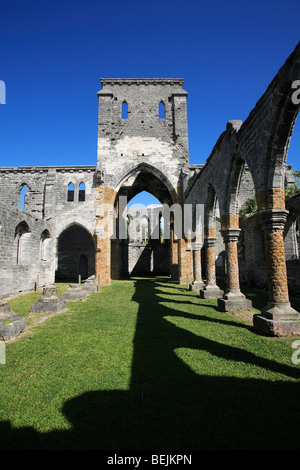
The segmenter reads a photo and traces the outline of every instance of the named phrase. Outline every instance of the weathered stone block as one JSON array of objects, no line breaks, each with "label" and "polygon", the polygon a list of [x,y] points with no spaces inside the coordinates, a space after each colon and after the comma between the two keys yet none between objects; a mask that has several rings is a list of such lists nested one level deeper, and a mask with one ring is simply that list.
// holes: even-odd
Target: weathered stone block
[{"label": "weathered stone block", "polygon": [[96,285],[94,280],[92,279],[87,279],[82,286],[82,289],[86,291],[87,292],[97,292],[98,290],[97,285]]},{"label": "weathered stone block", "polygon": [[[13,339],[23,330],[25,326],[26,320],[25,318],[19,318],[17,314],[11,310],[9,304],[6,302],[0,302],[0,339],[4,340],[8,340]],[[8,321],[11,323],[3,324]]]},{"label": "weathered stone block", "polygon": [[67,301],[61,298],[57,294],[57,290],[55,286],[50,286],[43,288],[43,295],[35,303],[31,305],[31,311],[37,313],[49,312],[53,313],[62,312],[67,309]]},{"label": "weathered stone block", "polygon": [[0,324],[0,338],[3,340],[9,340],[13,339],[20,334],[20,332],[24,329],[26,321],[26,319],[22,317],[15,320],[8,324],[4,325],[5,324]]},{"label": "weathered stone block", "polygon": [[262,334],[269,336],[283,337],[284,336],[300,336],[300,321],[294,320],[278,320],[278,321],[266,318],[261,315],[257,314],[253,316],[253,326],[255,330]]},{"label": "weathered stone block", "polygon": [[62,294],[62,298],[67,301],[80,301],[86,298],[87,293],[85,289],[84,289],[79,285],[70,285],[68,289]]},{"label": "weathered stone block", "polygon": [[217,285],[213,286],[210,286],[208,285],[201,289],[200,290],[200,298],[206,299],[207,298],[218,298],[223,296],[223,292]]},{"label": "weathered stone block", "polygon": [[225,312],[229,312],[239,310],[251,310],[252,308],[252,304],[251,300],[250,300],[245,297],[244,298],[234,299],[230,299],[218,298],[218,307],[220,311]]},{"label": "weathered stone block", "polygon": [[194,281],[192,282],[194,283],[189,284],[189,290],[193,291],[196,290],[202,289],[205,285],[204,282],[198,281],[200,282]]}]

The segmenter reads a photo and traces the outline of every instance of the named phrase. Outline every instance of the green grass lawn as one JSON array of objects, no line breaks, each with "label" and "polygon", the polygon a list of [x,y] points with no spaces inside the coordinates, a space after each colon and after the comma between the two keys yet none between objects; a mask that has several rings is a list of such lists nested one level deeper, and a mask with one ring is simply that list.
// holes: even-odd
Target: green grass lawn
[{"label": "green grass lawn", "polygon": [[[47,316],[30,313],[30,306],[42,293],[36,292],[20,296],[10,300],[11,309],[27,319],[25,332],[16,340],[6,344],[6,364],[0,364],[0,449],[72,449],[139,450],[268,449],[299,449],[299,390],[300,366],[292,363],[292,342],[300,338],[268,338],[259,335],[252,330],[252,314],[268,301],[265,294],[247,288],[247,295],[253,302],[255,309],[250,313],[229,314],[219,312],[216,307],[218,301],[200,299],[197,292],[192,292],[165,277],[144,279],[140,278],[113,282],[111,286],[101,288],[100,293],[91,293],[83,302],[69,302],[67,312]],[[69,284],[57,284],[60,296]]]}]

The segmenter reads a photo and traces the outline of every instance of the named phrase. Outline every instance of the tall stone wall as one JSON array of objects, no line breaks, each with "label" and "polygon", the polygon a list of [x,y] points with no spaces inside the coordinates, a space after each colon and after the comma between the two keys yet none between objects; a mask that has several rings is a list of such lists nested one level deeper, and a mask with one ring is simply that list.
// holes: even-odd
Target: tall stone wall
[{"label": "tall stone wall", "polygon": [[55,237],[51,221],[44,221],[18,210],[13,210],[9,209],[4,205],[0,203],[0,241],[1,247],[0,256],[1,260],[0,265],[0,276],[1,280],[0,291],[0,298],[4,298],[19,293],[33,290],[54,282],[54,270],[55,264],[54,255]]},{"label": "tall stone wall", "polygon": [[[0,297],[27,291],[54,282],[55,274],[58,264],[57,240],[60,234],[68,227],[75,225],[85,228],[92,235],[95,225],[94,192],[94,181],[95,167],[38,167],[0,168],[0,195],[1,203],[0,207],[1,239],[1,272]],[[68,200],[68,187],[71,182],[74,187],[73,201]],[[21,210],[21,189],[26,185],[25,203]],[[79,187],[82,182],[85,186],[84,195],[79,193]],[[90,261],[90,267],[94,262]]]}]

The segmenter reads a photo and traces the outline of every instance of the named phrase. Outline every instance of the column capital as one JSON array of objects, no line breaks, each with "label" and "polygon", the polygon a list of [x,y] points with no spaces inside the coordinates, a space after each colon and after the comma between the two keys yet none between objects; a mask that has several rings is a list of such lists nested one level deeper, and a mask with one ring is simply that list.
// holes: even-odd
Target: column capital
[{"label": "column capital", "polygon": [[286,222],[289,211],[282,209],[270,209],[266,210],[260,211],[257,214],[262,230],[283,230]]},{"label": "column capital", "polygon": [[214,246],[216,242],[216,237],[205,237],[204,240],[204,245],[209,247],[210,246]]},{"label": "column capital", "polygon": [[226,229],[221,229],[221,233],[224,240],[226,242],[234,241],[238,241],[240,235],[241,229],[237,228],[230,228]]},{"label": "column capital", "polygon": [[191,249],[194,251],[201,250],[203,245],[202,243],[198,242],[192,242],[191,245]]}]

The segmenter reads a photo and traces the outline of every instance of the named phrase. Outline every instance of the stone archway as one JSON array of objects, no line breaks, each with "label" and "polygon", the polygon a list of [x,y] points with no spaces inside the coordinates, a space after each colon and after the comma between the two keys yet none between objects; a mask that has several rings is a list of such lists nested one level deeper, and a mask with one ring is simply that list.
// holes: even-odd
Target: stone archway
[{"label": "stone archway", "polygon": [[93,239],[90,233],[82,226],[78,224],[72,224],[72,225],[64,229],[58,237],[57,240],[57,259],[56,280],[78,280],[78,276],[81,275],[81,279],[84,279],[95,274],[95,249]]},{"label": "stone archway", "polygon": [[[174,245],[170,237],[162,243],[160,237],[160,221],[164,210],[172,206],[173,200],[170,190],[171,186],[164,175],[148,165],[142,164],[131,170],[123,177],[118,186],[118,192],[115,201],[115,210],[117,217],[117,226],[119,227],[121,221],[125,222],[125,218],[129,214],[129,219],[131,226],[135,223],[137,230],[141,224],[144,217],[148,220],[149,240],[145,245],[138,235],[127,238],[127,230],[125,239],[118,239],[112,241],[111,252],[112,270],[112,278],[117,278],[127,275],[171,274],[172,259],[174,259]],[[129,213],[126,209],[124,213],[124,202],[120,205],[121,196],[128,203],[134,197],[142,191],[146,191],[158,199],[162,203],[162,208],[150,209],[144,208]],[[171,221],[166,218],[166,224],[170,225]],[[174,265],[172,270],[174,273]]]}]

